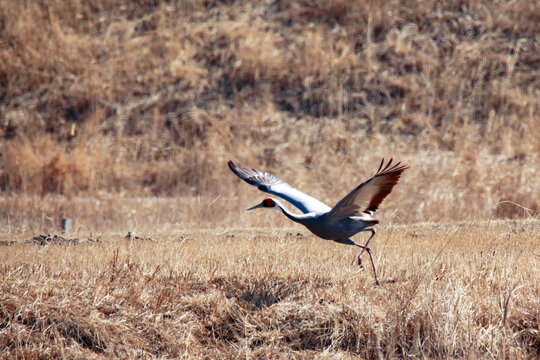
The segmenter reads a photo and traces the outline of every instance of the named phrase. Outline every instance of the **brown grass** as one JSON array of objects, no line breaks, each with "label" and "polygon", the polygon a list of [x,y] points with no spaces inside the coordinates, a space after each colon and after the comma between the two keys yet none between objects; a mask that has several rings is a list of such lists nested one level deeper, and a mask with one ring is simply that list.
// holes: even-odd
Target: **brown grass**
[{"label": "brown grass", "polygon": [[132,195],[226,195],[239,184],[231,177],[221,178],[229,158],[274,171],[310,192],[334,202],[364,177],[371,175],[381,156],[393,156],[412,165],[402,183],[407,195],[396,199],[407,210],[399,215],[403,221],[446,220],[493,217],[521,217],[538,214],[540,184],[535,178],[539,165],[540,88],[538,40],[540,10],[536,2],[456,2],[324,1],[284,1],[276,3],[230,2],[192,2],[138,1],[120,6],[114,2],[45,1],[36,4],[8,0],[0,4],[0,31],[1,127],[0,187],[5,193],[36,194],[93,195],[97,192],[128,193]]},{"label": "brown grass", "polygon": [[540,235],[538,222],[490,222],[448,225],[426,224],[383,227],[372,245],[383,285],[375,288],[371,271],[360,272],[351,262],[357,252],[352,248],[317,239],[298,228],[265,230],[259,228],[158,231],[151,233],[154,241],[126,240],[122,233],[108,232],[101,235],[101,242],[76,245],[35,245],[25,243],[29,235],[12,236],[16,244],[2,246],[0,254],[0,342],[4,356],[23,358],[148,358],[399,358],[413,356],[423,358],[533,358],[540,353],[540,303],[538,242]]},{"label": "brown grass", "polygon": [[[533,358],[539,356],[538,219],[540,212],[540,39],[540,5],[534,1],[342,1],[153,1],[0,0],[0,346],[8,358],[145,358],[394,358]],[[331,205],[375,172],[381,158],[393,157],[411,166],[377,214],[382,226],[373,246],[384,284],[373,289],[371,275],[352,267],[353,249],[318,240],[275,214],[243,212],[265,196],[233,176],[225,166],[228,159],[267,170]],[[58,234],[61,218],[74,220],[73,238],[99,238],[100,242],[57,241],[45,246],[24,242],[39,234]],[[128,230],[156,240],[146,242],[123,239]]]}]

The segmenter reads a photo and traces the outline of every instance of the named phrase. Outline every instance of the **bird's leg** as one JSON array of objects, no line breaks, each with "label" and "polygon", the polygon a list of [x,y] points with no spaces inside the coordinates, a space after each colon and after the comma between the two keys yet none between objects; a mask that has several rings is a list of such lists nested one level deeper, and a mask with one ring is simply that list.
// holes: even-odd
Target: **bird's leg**
[{"label": "bird's leg", "polygon": [[[358,244],[354,244],[357,246],[363,248],[363,249],[362,253],[365,250],[368,254],[369,255],[372,266],[374,273],[374,274],[376,285],[380,285],[380,283],[377,274],[375,265],[373,259],[372,254],[370,249],[364,246]],[[361,263],[361,258],[359,255],[358,259],[358,263],[361,268],[363,268],[362,264]]]},{"label": "bird's leg", "polygon": [[363,270],[363,267],[361,261],[361,256],[365,250],[369,254],[372,266],[374,273],[376,284],[376,285],[380,285],[377,274],[371,251],[367,246],[372,237],[376,234],[374,229],[368,229],[362,231],[372,231],[372,235],[366,244],[366,246],[361,245],[355,242],[350,239],[345,239],[333,240],[335,241],[342,244],[349,245],[353,245],[362,248],[362,252],[361,253],[358,257],[358,264]]},{"label": "bird's leg", "polygon": [[375,236],[377,230],[373,229],[366,229],[362,231],[371,231],[372,233],[365,246],[360,245],[355,243],[354,245],[359,247],[363,249],[362,250],[358,257],[358,265],[362,268],[363,268],[361,260],[362,254],[363,256],[364,251],[367,251],[368,255],[369,255],[373,270],[376,283],[376,285],[380,285],[377,274],[375,265],[373,259],[371,251],[371,249],[367,247],[371,239]]},{"label": "bird's leg", "polygon": [[368,247],[368,245],[371,240],[375,235],[376,234],[376,230],[373,228],[371,229],[365,229],[361,231],[371,231],[372,233],[365,245],[366,246],[362,246],[363,249],[359,255],[358,259],[360,263],[362,261],[360,260],[364,252],[364,251],[368,251],[369,254],[370,250]]},{"label": "bird's leg", "polygon": [[[356,257],[358,258],[353,259],[352,265],[354,265],[355,261],[357,263],[361,270],[364,270],[364,267],[362,263],[361,257]],[[353,245],[363,248],[361,249],[365,249],[365,247],[359,244],[354,243],[356,244]],[[370,250],[369,248],[368,250]]]}]

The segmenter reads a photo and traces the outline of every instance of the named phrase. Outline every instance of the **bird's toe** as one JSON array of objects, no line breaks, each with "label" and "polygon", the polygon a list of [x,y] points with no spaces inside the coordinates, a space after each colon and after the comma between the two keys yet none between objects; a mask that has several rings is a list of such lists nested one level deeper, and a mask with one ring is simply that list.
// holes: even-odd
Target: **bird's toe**
[{"label": "bird's toe", "polygon": [[361,270],[364,270],[364,267],[362,263],[362,259],[359,255],[357,263]]}]

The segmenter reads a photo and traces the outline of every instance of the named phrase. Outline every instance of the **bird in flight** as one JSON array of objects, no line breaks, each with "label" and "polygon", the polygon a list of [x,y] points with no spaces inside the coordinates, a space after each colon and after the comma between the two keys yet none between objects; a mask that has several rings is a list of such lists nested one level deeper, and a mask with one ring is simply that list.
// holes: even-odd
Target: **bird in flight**
[{"label": "bird in flight", "polygon": [[[229,167],[238,177],[262,191],[275,195],[288,201],[300,210],[304,214],[295,214],[283,206],[280,201],[274,198],[266,198],[259,204],[248,209],[264,208],[279,209],[290,219],[305,226],[314,234],[321,238],[335,241],[341,244],[352,245],[363,248],[358,257],[358,265],[362,267],[362,256],[365,251],[370,257],[376,284],[380,284],[373,259],[371,250],[368,245],[376,233],[374,226],[380,222],[372,216],[382,202],[391,192],[402,174],[408,167],[399,162],[391,166],[392,158],[386,165],[383,158],[378,170],[373,177],[365,181],[356,187],[332,208],[318,200],[300,191],[272,174],[254,169],[250,169],[236,165],[233,161],[228,162]],[[361,245],[349,239],[354,235],[363,231],[372,233],[365,245]]]}]

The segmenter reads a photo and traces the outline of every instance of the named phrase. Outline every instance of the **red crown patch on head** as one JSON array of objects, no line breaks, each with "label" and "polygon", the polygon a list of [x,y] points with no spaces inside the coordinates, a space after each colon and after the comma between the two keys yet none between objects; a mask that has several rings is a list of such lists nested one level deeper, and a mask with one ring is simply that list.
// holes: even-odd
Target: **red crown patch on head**
[{"label": "red crown patch on head", "polygon": [[267,198],[263,200],[263,206],[266,207],[274,207],[276,205],[274,201],[271,198]]}]

